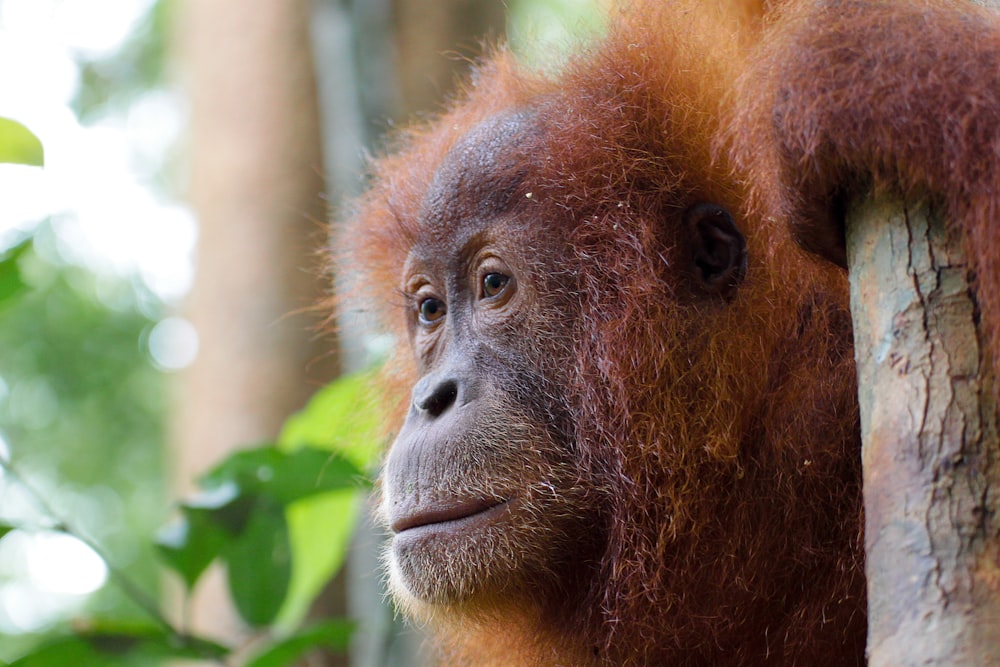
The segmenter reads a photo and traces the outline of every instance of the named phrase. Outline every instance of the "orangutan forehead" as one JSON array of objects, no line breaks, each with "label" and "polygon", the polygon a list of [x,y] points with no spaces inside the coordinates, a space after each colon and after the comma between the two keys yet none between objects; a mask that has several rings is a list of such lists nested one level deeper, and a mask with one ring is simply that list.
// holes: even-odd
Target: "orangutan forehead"
[{"label": "orangutan forehead", "polygon": [[530,159],[530,139],[535,133],[535,125],[531,113],[523,111],[513,111],[488,118],[472,128],[461,137],[446,155],[434,174],[421,204],[420,223],[423,232],[433,235],[461,232],[467,225],[478,226],[509,211],[516,201],[515,194],[520,190]]}]

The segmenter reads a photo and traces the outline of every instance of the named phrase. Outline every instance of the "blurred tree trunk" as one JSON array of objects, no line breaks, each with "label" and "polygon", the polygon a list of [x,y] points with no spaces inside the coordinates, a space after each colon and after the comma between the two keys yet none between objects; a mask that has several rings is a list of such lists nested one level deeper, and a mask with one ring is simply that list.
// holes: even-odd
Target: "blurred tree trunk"
[{"label": "blurred tree trunk", "polygon": [[[173,432],[177,484],[182,493],[190,490],[194,478],[232,449],[274,439],[284,419],[300,407],[318,386],[332,377],[336,364],[333,345],[318,346],[314,318],[300,312],[316,302],[324,290],[315,254],[324,242],[325,216],[322,148],[312,53],[309,47],[309,0],[181,0],[177,36],[182,81],[190,100],[190,197],[200,228],[195,281],[184,311],[199,333],[199,351],[196,361],[180,378]],[[231,639],[242,631],[217,572],[201,583],[189,620],[194,630]]]},{"label": "blurred tree trunk", "polygon": [[506,2],[499,0],[453,0],[430,2],[426,0],[394,0],[395,18],[395,41],[399,62],[398,76],[401,104],[397,111],[397,117],[407,118],[416,113],[439,109],[461,75],[468,73],[469,59],[481,55],[483,44],[493,43],[504,36],[506,24]]}]

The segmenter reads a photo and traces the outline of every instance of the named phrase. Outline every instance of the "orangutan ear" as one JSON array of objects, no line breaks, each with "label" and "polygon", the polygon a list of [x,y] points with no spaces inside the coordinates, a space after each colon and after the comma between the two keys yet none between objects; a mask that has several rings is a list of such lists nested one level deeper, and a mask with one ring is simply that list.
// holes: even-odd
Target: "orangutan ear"
[{"label": "orangutan ear", "polygon": [[732,296],[743,280],[747,270],[747,252],[745,239],[729,212],[723,207],[709,203],[700,203],[685,211],[684,219],[689,238],[690,257],[692,272],[702,289],[728,298]]}]

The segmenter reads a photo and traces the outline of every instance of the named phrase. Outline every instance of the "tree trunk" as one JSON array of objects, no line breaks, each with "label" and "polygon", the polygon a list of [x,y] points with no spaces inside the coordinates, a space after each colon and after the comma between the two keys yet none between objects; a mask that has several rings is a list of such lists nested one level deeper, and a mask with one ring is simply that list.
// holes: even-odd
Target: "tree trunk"
[{"label": "tree trunk", "polygon": [[988,361],[977,328],[977,307],[970,291],[961,235],[932,210],[884,197],[865,201],[848,215],[847,238],[862,425],[869,619],[869,667],[949,666],[968,667],[1000,664],[1000,464],[998,460],[997,413]]},{"label": "tree trunk", "polygon": [[467,70],[470,59],[482,54],[482,43],[488,44],[503,36],[506,17],[506,3],[501,0],[440,0],[432,3],[422,0],[394,0],[396,46],[399,54],[399,81],[402,104],[401,110],[404,119],[415,113],[439,109],[454,86],[459,75]]},{"label": "tree trunk", "polygon": [[[325,213],[322,152],[309,29],[310,3],[306,0],[259,0],[249,5],[242,0],[189,0],[181,3],[177,34],[183,81],[191,103],[190,150],[190,200],[200,223],[195,282],[184,311],[199,333],[199,352],[195,363],[181,376],[172,438],[176,454],[176,478],[182,491],[191,489],[191,480],[234,448],[275,438],[285,417],[302,406],[314,389],[333,376],[335,346],[316,341],[315,319],[301,312],[316,303],[324,289],[315,257],[323,245]],[[201,583],[190,618],[196,630],[227,639],[239,634],[240,627],[217,576]]]}]

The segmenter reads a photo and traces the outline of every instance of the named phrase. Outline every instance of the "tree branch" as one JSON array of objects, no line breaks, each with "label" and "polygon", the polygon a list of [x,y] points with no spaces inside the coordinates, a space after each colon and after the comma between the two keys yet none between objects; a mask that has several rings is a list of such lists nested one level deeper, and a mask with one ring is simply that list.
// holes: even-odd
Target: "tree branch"
[{"label": "tree branch", "polygon": [[887,196],[862,201],[848,216],[847,241],[862,424],[869,618],[868,661],[871,667],[941,666],[958,667],[1000,664],[1000,467],[993,382],[978,329],[978,311],[968,280],[968,270],[959,233],[927,206],[904,204]]}]

